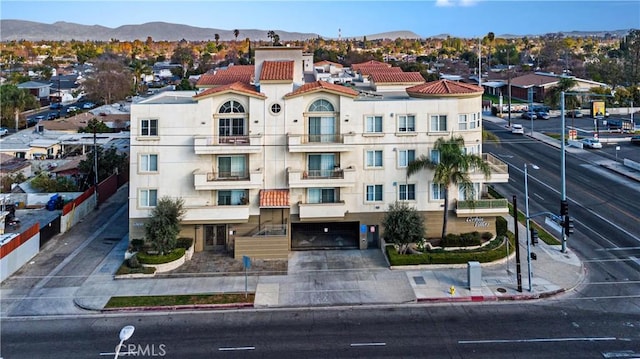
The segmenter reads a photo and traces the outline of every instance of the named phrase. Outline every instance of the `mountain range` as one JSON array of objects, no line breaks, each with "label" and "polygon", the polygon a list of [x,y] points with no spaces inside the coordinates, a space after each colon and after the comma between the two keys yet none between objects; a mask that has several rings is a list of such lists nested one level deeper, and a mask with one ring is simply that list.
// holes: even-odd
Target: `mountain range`
[{"label": "mountain range", "polygon": [[[150,37],[155,41],[179,41],[183,39],[190,41],[214,41],[216,33],[221,41],[235,40],[233,29],[227,30],[212,28],[206,28],[162,22],[151,22],[138,25],[125,25],[113,28],[97,25],[85,25],[67,22],[57,22],[50,24],[22,20],[0,19],[1,41],[23,40],[36,41],[67,41],[71,40],[86,41],[108,41],[115,39],[122,41],[145,40]],[[349,37],[349,39],[363,39],[365,36],[367,40],[404,38],[409,39],[418,39],[424,37],[411,31],[393,31],[388,32]],[[326,38],[331,38],[315,33],[288,32],[279,30],[273,30],[279,37],[281,41],[290,41],[314,39],[319,37]],[[271,41],[266,34],[271,30],[249,29],[239,29],[238,40],[250,39],[254,41]],[[618,36],[624,36],[629,30],[615,30],[613,31],[573,31],[563,33],[568,36],[603,36],[607,33]],[[526,36],[524,35],[496,35],[496,37],[510,38]],[[435,38],[446,38],[449,34],[438,34],[430,37]],[[530,37],[539,35],[525,35]]]}]

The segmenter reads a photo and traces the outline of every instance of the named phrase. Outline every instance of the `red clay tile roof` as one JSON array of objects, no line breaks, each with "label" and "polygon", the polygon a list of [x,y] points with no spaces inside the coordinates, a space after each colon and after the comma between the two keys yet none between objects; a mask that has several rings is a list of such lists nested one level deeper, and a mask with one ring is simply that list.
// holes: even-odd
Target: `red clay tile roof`
[{"label": "red clay tile roof", "polygon": [[373,82],[377,83],[422,83],[426,82],[425,80],[419,72],[392,72],[385,71],[381,72],[371,72],[370,78]]},{"label": "red clay tile roof", "polygon": [[255,69],[254,65],[235,65],[223,70],[219,70],[214,73],[207,73],[202,75],[196,84],[197,87],[208,87],[225,85],[237,82],[249,83],[254,73]]},{"label": "red clay tile roof", "polygon": [[307,93],[321,91],[326,91],[336,93],[340,95],[345,95],[353,97],[357,97],[359,93],[355,90],[351,88],[345,86],[333,84],[325,81],[318,81],[314,82],[305,84],[294,91],[290,93],[285,95],[285,98],[293,97]]},{"label": "red clay tile roof", "polygon": [[208,89],[194,96],[195,99],[206,97],[214,94],[230,92],[235,92],[244,94],[256,97],[266,98],[265,95],[257,91],[255,87],[246,83],[238,82]]},{"label": "red clay tile roof", "polygon": [[386,63],[373,60],[361,63],[353,64],[352,63],[351,67],[354,71],[358,71],[360,68],[365,67],[369,67],[373,66],[378,67],[391,67],[391,65]]},{"label": "red clay tile roof", "polygon": [[411,96],[419,97],[424,96],[428,97],[435,96],[447,96],[470,95],[480,95],[484,92],[483,88],[475,85],[443,79],[410,87],[405,90]]},{"label": "red clay tile roof", "polygon": [[403,72],[401,68],[399,67],[391,67],[371,66],[365,66],[359,68],[358,72],[364,76],[369,76],[374,73],[394,73]]},{"label": "red clay tile roof", "polygon": [[261,81],[293,81],[294,61],[264,61],[261,71],[260,78]]},{"label": "red clay tile roof", "polygon": [[540,86],[551,85],[557,83],[560,79],[559,77],[555,76],[546,75],[531,73],[520,76],[511,79],[511,85],[521,87]]},{"label": "red clay tile roof", "polygon": [[262,208],[290,208],[289,197],[289,189],[271,189],[269,190],[260,190],[259,195],[259,199],[260,201],[259,206]]}]

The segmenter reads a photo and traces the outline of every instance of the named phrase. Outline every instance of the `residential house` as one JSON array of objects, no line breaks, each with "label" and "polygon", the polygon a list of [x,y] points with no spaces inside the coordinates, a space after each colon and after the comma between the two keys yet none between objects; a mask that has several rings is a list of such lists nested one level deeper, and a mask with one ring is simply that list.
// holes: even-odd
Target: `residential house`
[{"label": "residential house", "polygon": [[405,174],[408,163],[422,155],[439,160],[433,144],[442,137],[461,136],[465,139],[465,151],[483,156],[493,170],[488,182],[507,182],[507,165],[482,151],[481,87],[445,80],[427,83],[416,73],[404,73],[381,63],[354,64],[350,70],[364,80],[345,86],[317,80],[312,56],[295,47],[263,47],[255,50],[255,65],[230,68],[201,76],[198,91],[163,92],[131,105],[131,138],[129,230],[131,239],[145,238],[144,226],[159,198],[166,196],[184,200],[185,214],[181,222],[181,236],[194,238],[196,251],[227,249],[237,258],[246,255],[256,258],[287,258],[290,250],[317,248],[370,248],[379,246],[381,223],[390,204],[400,201],[415,207],[425,220],[428,237],[439,237],[444,209],[449,213],[449,230],[454,233],[481,231],[495,232],[495,217],[507,213],[506,201],[497,206],[467,206],[465,201],[473,199],[485,204],[486,178],[476,171],[470,174],[476,190],[472,199],[457,188],[451,188],[450,208],[443,209],[444,188],[432,182],[433,172],[426,170],[410,177]]}]

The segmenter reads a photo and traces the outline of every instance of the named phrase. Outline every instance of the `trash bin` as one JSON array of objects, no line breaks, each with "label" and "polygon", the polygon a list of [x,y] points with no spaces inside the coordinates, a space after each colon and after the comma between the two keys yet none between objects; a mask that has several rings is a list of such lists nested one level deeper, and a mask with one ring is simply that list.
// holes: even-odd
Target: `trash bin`
[{"label": "trash bin", "polygon": [[476,289],[481,287],[481,267],[479,261],[469,261],[467,266],[468,278],[468,283],[469,289]]}]

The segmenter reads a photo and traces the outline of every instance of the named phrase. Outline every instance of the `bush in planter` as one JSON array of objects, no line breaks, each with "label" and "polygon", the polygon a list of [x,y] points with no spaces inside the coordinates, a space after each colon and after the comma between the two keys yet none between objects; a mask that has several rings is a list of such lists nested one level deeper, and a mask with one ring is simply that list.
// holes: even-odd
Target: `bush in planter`
[{"label": "bush in planter", "polygon": [[130,244],[131,246],[132,251],[138,252],[142,250],[144,246],[144,239],[132,239]]},{"label": "bush in planter", "polygon": [[168,263],[177,260],[185,255],[185,248],[177,248],[172,251],[168,253],[163,255],[155,254],[150,254],[141,252],[137,254],[138,259],[140,263],[154,265]]},{"label": "bush in planter", "polygon": [[499,216],[497,217],[496,218],[496,235],[499,236],[504,236],[506,235],[508,230],[507,221],[504,217]]},{"label": "bush in planter", "polygon": [[145,230],[146,238],[152,246],[159,254],[163,255],[170,252],[176,247],[177,237],[180,231],[180,220],[185,212],[183,207],[184,203],[184,199],[173,199],[165,196],[158,200],[157,204],[154,208],[148,221],[145,225]]},{"label": "bush in planter", "polygon": [[130,268],[140,268],[141,266],[140,262],[138,261],[137,254],[133,254],[131,257],[126,260],[127,266]]},{"label": "bush in planter", "polygon": [[180,248],[189,249],[193,244],[193,240],[192,238],[188,238],[184,237],[178,239],[176,244],[176,248]]}]

